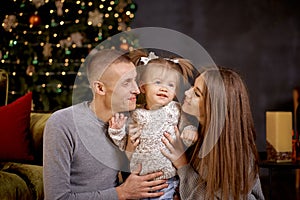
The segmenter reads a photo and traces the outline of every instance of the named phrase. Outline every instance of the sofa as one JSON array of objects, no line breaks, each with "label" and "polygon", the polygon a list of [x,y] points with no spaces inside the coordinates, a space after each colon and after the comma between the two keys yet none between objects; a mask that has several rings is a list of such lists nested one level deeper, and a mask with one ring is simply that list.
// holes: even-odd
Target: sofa
[{"label": "sofa", "polygon": [[36,113],[30,112],[30,119],[29,134],[28,134],[30,142],[29,145],[32,155],[32,159],[26,160],[16,160],[14,159],[10,160],[0,161],[0,199],[3,200],[19,199],[26,200],[33,200],[44,199],[43,190],[43,169],[42,165],[43,139],[43,131],[46,121],[50,117],[51,113]]}]

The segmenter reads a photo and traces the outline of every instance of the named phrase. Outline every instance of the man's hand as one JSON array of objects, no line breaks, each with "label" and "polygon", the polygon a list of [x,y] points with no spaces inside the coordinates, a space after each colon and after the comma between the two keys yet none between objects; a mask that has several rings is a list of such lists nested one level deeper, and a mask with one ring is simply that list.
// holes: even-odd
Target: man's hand
[{"label": "man's hand", "polygon": [[164,133],[164,136],[166,136],[162,138],[162,141],[166,146],[169,150],[169,152],[163,149],[161,149],[162,154],[168,158],[172,162],[176,169],[178,169],[182,167],[188,163],[185,153],[185,149],[186,149],[180,137],[178,128],[175,125],[175,133],[176,137],[174,140],[172,137],[169,133]]},{"label": "man's hand", "polygon": [[158,197],[164,194],[162,193],[164,192],[153,192],[168,187],[168,185],[165,180],[154,180],[155,178],[163,175],[163,173],[161,172],[157,172],[145,175],[139,176],[139,174],[141,170],[141,165],[139,165],[137,169],[131,173],[131,175],[127,178],[123,184],[115,188],[118,194],[118,197],[120,200],[131,199],[149,198]]}]

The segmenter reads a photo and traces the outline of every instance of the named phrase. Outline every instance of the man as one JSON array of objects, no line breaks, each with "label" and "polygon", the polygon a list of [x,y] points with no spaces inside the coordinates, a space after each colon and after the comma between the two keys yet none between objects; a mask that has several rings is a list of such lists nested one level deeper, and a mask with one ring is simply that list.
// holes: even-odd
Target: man
[{"label": "man", "polygon": [[116,51],[110,50],[102,50],[87,58],[87,75],[93,94],[93,100],[90,102],[86,101],[58,111],[52,114],[47,122],[44,133],[44,183],[45,199],[113,199],[135,199],[161,196],[162,192],[151,192],[167,187],[165,180],[159,180],[153,181],[153,179],[162,175],[161,171],[143,176],[138,175],[141,170],[141,168],[130,174],[123,184],[118,185],[118,171],[127,169],[127,163],[126,156],[113,145],[107,136],[108,121],[115,113],[133,110],[136,106],[136,97],[140,92],[135,80],[137,75],[134,64],[127,57]]}]

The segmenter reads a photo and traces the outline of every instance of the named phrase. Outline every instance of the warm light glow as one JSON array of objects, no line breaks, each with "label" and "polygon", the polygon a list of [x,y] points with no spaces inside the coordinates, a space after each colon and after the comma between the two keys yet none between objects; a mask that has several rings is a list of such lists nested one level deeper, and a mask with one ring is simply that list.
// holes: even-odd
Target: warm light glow
[{"label": "warm light glow", "polygon": [[65,13],[68,13],[69,11],[69,9],[65,9]]},{"label": "warm light glow", "polygon": [[115,2],[114,1],[110,1],[110,5],[114,5]]},{"label": "warm light glow", "polygon": [[82,10],[78,10],[78,14],[82,14]]},{"label": "warm light glow", "polygon": [[45,75],[48,76],[51,74],[48,72],[46,72]]},{"label": "warm light glow", "polygon": [[94,4],[92,2],[88,2],[88,6],[92,6]]},{"label": "warm light glow", "polygon": [[126,11],[126,15],[130,15],[132,13],[130,11]]},{"label": "warm light glow", "polygon": [[54,32],[53,37],[57,37],[57,33],[55,33]]},{"label": "warm light glow", "polygon": [[109,16],[108,12],[107,14],[106,12],[105,17],[108,18]]},{"label": "warm light glow", "polygon": [[89,25],[92,25],[92,22],[90,21],[89,20],[87,24]]},{"label": "warm light glow", "polygon": [[111,25],[109,25],[108,28],[110,30],[114,27]]},{"label": "warm light glow", "polygon": [[44,84],[40,85],[44,88],[46,87],[46,84]]},{"label": "warm light glow", "polygon": [[75,23],[79,23],[80,21],[81,20],[77,19],[76,18]]},{"label": "warm light glow", "polygon": [[112,7],[108,7],[107,10],[110,11],[112,10]]},{"label": "warm light glow", "polygon": [[42,33],[42,31],[38,31],[38,34],[41,35]]},{"label": "warm light glow", "polygon": [[66,73],[64,70],[62,73],[61,71],[61,75],[64,75],[62,76],[66,75]]},{"label": "warm light glow", "polygon": [[64,25],[64,21],[62,21],[61,20],[60,25]]},{"label": "warm light glow", "polygon": [[80,4],[80,1],[76,1],[76,4]]},{"label": "warm light glow", "polygon": [[117,14],[116,12],[114,15],[115,18],[118,18],[119,16],[118,12]]},{"label": "warm light glow", "polygon": [[50,14],[53,14],[54,12],[54,10],[50,10]]},{"label": "warm light glow", "polygon": [[40,46],[44,46],[44,43],[42,42],[41,41]]},{"label": "warm light glow", "polygon": [[101,3],[99,6],[100,9],[103,9],[104,7],[103,3],[102,5]]},{"label": "warm light glow", "polygon": [[45,25],[45,28],[48,29],[49,27],[49,25]]}]

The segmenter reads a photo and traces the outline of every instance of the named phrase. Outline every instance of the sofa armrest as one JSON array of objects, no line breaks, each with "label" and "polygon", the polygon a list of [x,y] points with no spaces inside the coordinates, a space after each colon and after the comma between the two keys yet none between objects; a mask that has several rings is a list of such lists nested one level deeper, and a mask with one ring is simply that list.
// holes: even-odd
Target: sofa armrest
[{"label": "sofa armrest", "polygon": [[[16,197],[15,199],[44,199],[43,188],[43,168],[42,166],[26,164],[17,163],[9,162],[4,163],[0,163],[0,175],[1,179],[0,190],[3,196],[7,196],[2,199],[10,199],[8,194],[12,197]],[[8,185],[4,185],[6,179]],[[9,192],[5,194],[5,192]]]},{"label": "sofa armrest", "polygon": [[31,135],[33,144],[32,143],[33,149],[33,154],[37,163],[38,164],[42,165],[43,146],[43,132],[46,122],[51,115],[51,113],[31,113],[30,130]]}]

